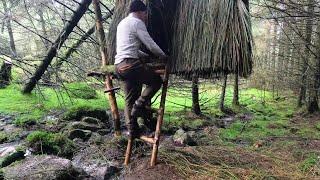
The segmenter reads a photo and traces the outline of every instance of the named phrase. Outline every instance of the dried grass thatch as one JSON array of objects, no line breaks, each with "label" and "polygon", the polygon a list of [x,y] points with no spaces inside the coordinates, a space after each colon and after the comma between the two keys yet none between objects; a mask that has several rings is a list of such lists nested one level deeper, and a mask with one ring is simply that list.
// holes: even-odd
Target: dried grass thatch
[{"label": "dried grass thatch", "polygon": [[[194,74],[200,75],[198,77],[209,78],[215,77],[225,73],[234,73],[238,72],[241,76],[249,76],[252,70],[252,41],[250,16],[246,7],[242,0],[149,0],[149,17],[148,29],[152,36],[162,49],[170,53],[171,61],[172,73],[189,77]],[[115,46],[116,26],[127,14],[127,10],[130,0],[119,0],[117,3],[114,17],[109,32],[109,59],[114,60],[115,52]]]},{"label": "dried grass thatch", "polygon": [[173,44],[173,52],[172,56],[173,60],[172,67],[173,72],[181,73],[186,75],[196,73],[203,77],[211,77],[221,73],[233,73],[238,70],[239,74],[243,76],[250,75],[252,68],[252,58],[251,54],[252,41],[250,17],[246,7],[242,0],[185,0],[179,2]]},{"label": "dried grass thatch", "polygon": [[200,146],[181,148],[169,148],[160,150],[160,160],[173,167],[180,176],[185,179],[313,179],[316,174],[306,173],[299,170],[299,163],[288,160],[287,156],[272,154],[265,154],[262,152],[257,153],[252,150],[248,149],[235,148],[223,146]]}]

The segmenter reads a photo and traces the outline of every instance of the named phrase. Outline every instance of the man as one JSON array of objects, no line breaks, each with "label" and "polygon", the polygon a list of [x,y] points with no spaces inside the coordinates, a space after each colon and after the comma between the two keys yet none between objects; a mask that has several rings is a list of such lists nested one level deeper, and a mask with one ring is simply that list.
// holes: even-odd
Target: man
[{"label": "man", "polygon": [[[162,78],[152,70],[145,68],[140,58],[148,55],[140,50],[140,46],[143,44],[155,55],[164,60],[167,56],[149,35],[146,28],[147,14],[147,7],[141,0],[133,0],[130,5],[130,14],[120,22],[117,28],[116,49],[117,53],[115,59],[116,70],[124,82],[125,96],[126,104],[125,113],[129,135],[134,138],[139,137],[140,133],[139,127],[137,121],[137,117],[145,117],[148,112],[150,114],[146,108],[152,98],[160,88],[162,84]],[[143,83],[146,87],[141,95]]]}]

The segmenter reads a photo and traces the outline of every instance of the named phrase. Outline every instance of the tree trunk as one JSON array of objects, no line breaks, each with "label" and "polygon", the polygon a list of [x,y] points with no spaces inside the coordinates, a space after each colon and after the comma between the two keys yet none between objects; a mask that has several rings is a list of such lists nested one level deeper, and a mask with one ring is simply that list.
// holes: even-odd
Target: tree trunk
[{"label": "tree trunk", "polygon": [[24,86],[23,93],[29,93],[33,90],[37,83],[41,78],[44,73],[45,72],[55,56],[56,56],[57,52],[61,47],[68,37],[74,28],[80,20],[87,10],[89,5],[91,4],[92,0],[82,0],[79,6],[75,12],[71,19],[65,26],[63,30],[59,35],[58,37],[49,50],[46,57],[45,57],[40,65],[37,69],[33,76],[30,79],[28,83]]},{"label": "tree trunk", "polygon": [[[302,68],[301,75],[300,90],[298,102],[298,107],[300,107],[304,104],[306,97],[307,84],[306,80],[307,76],[307,69],[310,56],[311,41],[312,35],[313,22],[314,18],[312,17],[308,17],[306,23],[305,31],[306,33],[304,54],[305,56],[304,60],[302,57]],[[312,16],[314,13],[314,0],[309,0],[308,3],[309,4],[308,9],[308,14],[310,14]]]},{"label": "tree trunk", "polygon": [[[239,100],[239,77],[238,68],[235,73],[234,86],[233,100],[232,103],[233,106],[238,106],[240,105]],[[250,11],[249,0],[243,0],[244,4],[245,4],[248,11]],[[261,64],[262,69],[263,67],[263,65],[265,64]],[[227,80],[227,77],[226,78]]]},{"label": "tree trunk", "polygon": [[192,109],[193,113],[197,114],[195,115],[200,115],[201,113],[200,105],[199,100],[199,81],[198,76],[195,76],[195,74],[192,78]]},{"label": "tree trunk", "polygon": [[284,66],[284,62],[286,59],[286,50],[287,48],[285,42],[287,37],[286,35],[288,28],[288,23],[284,21],[287,21],[283,19],[283,27],[281,33],[280,31],[279,40],[279,47],[278,60],[277,73],[276,78],[277,76],[277,84],[283,84],[284,70],[285,72]]},{"label": "tree trunk", "polygon": [[227,83],[227,79],[228,75],[226,74],[225,73],[223,80],[222,90],[220,98],[220,106],[219,104],[220,110],[224,112],[225,110],[224,102],[225,100],[226,91]]},{"label": "tree trunk", "polygon": [[233,106],[238,106],[240,105],[239,100],[239,78],[238,71],[235,73],[234,86],[233,101],[233,103],[232,101]]},{"label": "tree trunk", "polygon": [[[8,32],[10,44],[10,48],[11,52],[13,58],[17,57],[17,54],[13,32],[11,24],[11,11],[12,10],[8,9],[8,4],[7,6],[6,0],[2,0],[3,7],[7,17],[6,20],[6,25]],[[5,60],[1,66],[0,73],[0,88],[3,88],[10,84],[11,79],[11,75],[12,63],[8,61]]]},{"label": "tree trunk", "polygon": [[312,84],[312,88],[310,91],[310,100],[308,103],[308,111],[309,113],[313,113],[317,111],[319,111],[319,107],[318,100],[319,100],[318,95],[320,87],[320,22],[318,22],[316,40],[314,41],[318,42],[316,44],[316,51],[317,53],[315,59],[315,64],[313,80]]},{"label": "tree trunk", "polygon": [[[107,56],[107,50],[105,34],[103,27],[102,21],[103,21],[101,13],[100,4],[99,6],[100,2],[99,0],[93,0],[93,4],[95,12],[96,24],[97,35],[99,40],[100,46],[100,52],[102,60],[102,66],[104,66],[108,65]],[[111,108],[113,120],[114,120],[114,124],[115,136],[119,136],[121,135],[120,124],[120,117],[119,113],[116,99],[114,90],[108,93],[109,103]],[[113,89],[113,85],[110,73],[105,76],[105,90],[109,90]]]},{"label": "tree trunk", "polygon": [[47,32],[45,19],[44,19],[42,7],[38,9],[38,15],[40,19],[41,27],[43,36],[46,37],[44,38],[48,38],[43,40],[43,41],[45,48],[47,51],[50,47],[50,42],[47,40],[49,38],[48,37]]},{"label": "tree trunk", "polygon": [[[50,42],[47,40],[48,38],[46,27],[46,23],[44,18],[43,13],[42,7],[41,6],[38,10],[37,14],[38,14],[40,20],[41,26],[43,37],[47,38],[46,39],[42,39],[45,49],[45,53],[50,47]],[[48,67],[47,71],[48,72],[43,75],[42,79],[44,83],[49,84],[51,80],[52,69],[49,67]]]},{"label": "tree trunk", "polygon": [[8,85],[10,84],[11,78],[11,73],[12,63],[9,62],[5,60],[1,66],[0,71],[0,88],[4,88]]},{"label": "tree trunk", "polygon": [[6,25],[8,31],[10,43],[10,47],[12,56],[15,57],[17,56],[17,53],[14,39],[11,23],[11,12],[8,8],[6,1],[7,0],[2,0],[4,10],[7,16]]}]

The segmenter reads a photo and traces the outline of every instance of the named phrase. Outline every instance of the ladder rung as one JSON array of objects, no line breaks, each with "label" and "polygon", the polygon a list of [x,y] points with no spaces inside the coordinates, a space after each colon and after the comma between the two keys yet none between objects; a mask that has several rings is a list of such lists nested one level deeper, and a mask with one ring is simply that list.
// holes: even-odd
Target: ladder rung
[{"label": "ladder rung", "polygon": [[104,93],[106,93],[113,92],[120,89],[120,87],[114,87],[116,88],[109,89],[104,91]]},{"label": "ladder rung", "polygon": [[140,136],[140,139],[151,144],[155,144],[157,142],[153,139],[155,138],[151,138],[146,136]]}]

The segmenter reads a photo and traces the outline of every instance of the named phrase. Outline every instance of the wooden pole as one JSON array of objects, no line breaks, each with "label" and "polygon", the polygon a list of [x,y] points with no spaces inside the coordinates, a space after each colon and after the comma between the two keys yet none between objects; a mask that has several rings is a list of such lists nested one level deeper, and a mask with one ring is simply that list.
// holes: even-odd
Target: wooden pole
[{"label": "wooden pole", "polygon": [[[102,16],[100,6],[100,0],[93,0],[93,4],[95,12],[96,22],[96,28],[98,35],[100,45],[100,49],[102,60],[102,66],[106,66],[108,64],[107,57],[107,53],[106,40],[102,22]],[[108,94],[109,101],[111,109],[114,122],[114,124],[115,136],[119,136],[121,135],[120,126],[120,118],[118,108],[114,91],[110,91]],[[108,73],[105,77],[105,90],[113,89],[113,85],[111,77]]]},{"label": "wooden pole", "polygon": [[163,119],[164,115],[166,98],[168,86],[169,76],[169,71],[170,67],[168,62],[165,68],[164,80],[162,88],[162,92],[160,104],[158,117],[154,140],[155,140],[155,144],[154,142],[153,147],[151,159],[151,164],[150,162],[151,167],[154,167],[156,164],[157,156],[158,152],[158,148],[160,140],[161,131],[161,127],[163,123]]},{"label": "wooden pole", "polygon": [[125,161],[124,163],[126,166],[129,165],[132,151],[132,147],[134,138],[130,137],[129,136],[126,152],[125,157]]}]

